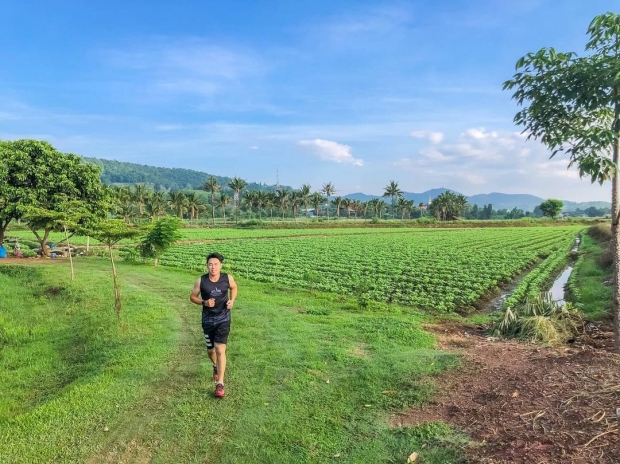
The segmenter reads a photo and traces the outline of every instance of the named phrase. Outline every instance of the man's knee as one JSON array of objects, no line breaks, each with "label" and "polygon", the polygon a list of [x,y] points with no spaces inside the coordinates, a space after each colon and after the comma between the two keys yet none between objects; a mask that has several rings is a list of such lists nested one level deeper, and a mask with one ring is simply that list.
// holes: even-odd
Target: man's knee
[{"label": "man's knee", "polygon": [[214,348],[216,352],[218,355],[225,354],[226,348],[226,344],[220,344],[216,343]]}]

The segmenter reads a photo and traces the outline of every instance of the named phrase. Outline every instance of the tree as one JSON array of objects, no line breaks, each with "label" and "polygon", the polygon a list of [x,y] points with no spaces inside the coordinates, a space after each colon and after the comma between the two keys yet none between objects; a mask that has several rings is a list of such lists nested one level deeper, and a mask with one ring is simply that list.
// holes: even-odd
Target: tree
[{"label": "tree", "polygon": [[326,198],[322,196],[320,192],[315,192],[310,195],[309,199],[310,203],[313,207],[317,216],[319,215],[320,209],[321,204],[325,202]]},{"label": "tree", "polygon": [[120,219],[101,219],[83,231],[84,233],[95,238],[108,247],[109,255],[112,267],[113,282],[115,297],[115,310],[118,318],[120,321],[122,306],[120,288],[112,251],[112,246],[124,239],[129,239],[137,237],[141,233],[139,229],[131,225]]},{"label": "tree", "polygon": [[222,210],[224,224],[226,224],[226,207],[230,201],[231,199],[226,193],[222,192],[221,193],[219,199],[219,203]]},{"label": "tree", "polygon": [[311,190],[311,186],[308,184],[303,184],[298,191],[298,199],[303,206],[305,210],[306,220],[308,219],[308,205],[310,201]]},{"label": "tree", "polygon": [[241,199],[241,191],[247,186],[247,182],[245,180],[238,177],[233,177],[233,179],[228,183],[228,187],[235,191],[235,222],[238,222],[238,217],[239,203]]},{"label": "tree", "polygon": [[139,247],[142,258],[154,258],[154,265],[157,266],[159,257],[181,237],[179,230],[181,225],[181,220],[173,216],[169,216],[158,219],[150,226],[147,233],[142,239]]},{"label": "tree", "polygon": [[275,200],[276,202],[279,206],[281,210],[282,215],[282,219],[284,220],[286,207],[289,196],[289,192],[285,189],[277,189],[275,193]]},{"label": "tree", "polygon": [[401,197],[403,193],[398,186],[398,182],[394,181],[390,181],[390,183],[384,188],[384,192],[383,197],[391,197],[391,202],[392,218],[394,218],[394,197]]},{"label": "tree", "polygon": [[515,114],[514,122],[523,127],[529,138],[539,139],[552,151],[551,158],[561,152],[568,155],[568,167],[576,165],[580,175],[590,177],[592,182],[612,181],[612,250],[614,267],[613,288],[613,313],[616,350],[620,350],[620,211],[618,175],[618,164],[620,143],[620,15],[609,12],[595,17],[590,24],[587,31],[589,39],[585,46],[586,56],[580,58],[573,52],[563,53],[551,48],[544,48],[536,53],[529,53],[517,61],[515,75],[503,85],[504,90],[514,90],[513,98],[522,109]]},{"label": "tree", "polygon": [[340,210],[343,204],[343,200],[341,196],[336,196],[331,202],[334,206],[336,209],[336,217],[340,218]]},{"label": "tree", "polygon": [[[88,213],[103,216],[110,205],[107,191],[101,183],[99,176],[99,168],[89,163],[84,163],[80,157],[72,154],[64,154],[58,151],[48,142],[33,140],[18,140],[10,142],[0,142],[0,242],[4,241],[4,234],[7,226],[13,220],[18,220],[34,207],[51,212],[61,212],[63,204],[70,200],[82,201]],[[41,250],[47,250],[47,239],[54,226],[53,222],[35,223],[35,216],[30,216],[29,224],[41,246]]]},{"label": "tree", "polygon": [[195,192],[191,192],[186,195],[187,201],[187,207],[189,211],[190,215],[190,222],[198,217],[199,212],[205,209],[204,203],[202,201]]},{"label": "tree", "polygon": [[553,199],[548,199],[540,204],[540,208],[544,216],[553,218],[557,217],[562,210],[563,206],[563,202],[561,200]]},{"label": "tree", "polygon": [[187,206],[187,199],[185,193],[181,191],[177,191],[175,192],[170,192],[169,194],[172,207],[176,213],[178,218],[182,219],[183,215],[186,210]]},{"label": "tree", "polygon": [[469,206],[467,199],[463,194],[456,194],[450,191],[445,191],[435,198],[430,204],[428,208],[429,212],[435,216],[439,220],[454,220],[465,213]]},{"label": "tree", "polygon": [[215,224],[215,193],[222,187],[218,183],[216,178],[212,175],[208,180],[203,186],[204,189],[211,192],[211,198],[212,214],[213,224]]},{"label": "tree", "polygon": [[326,197],[327,201],[327,218],[329,221],[329,208],[330,196],[334,194],[336,190],[334,186],[330,181],[322,186],[321,193],[324,193]]}]

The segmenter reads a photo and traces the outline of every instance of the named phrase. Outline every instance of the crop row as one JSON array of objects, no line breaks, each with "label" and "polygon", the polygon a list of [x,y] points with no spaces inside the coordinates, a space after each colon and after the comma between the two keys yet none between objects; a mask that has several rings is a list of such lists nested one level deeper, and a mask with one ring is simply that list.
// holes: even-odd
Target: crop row
[{"label": "crop row", "polygon": [[333,235],[283,238],[270,240],[252,239],[223,241],[216,244],[176,246],[161,258],[161,264],[205,272],[205,255],[215,250],[225,255],[224,271],[250,279],[294,287],[311,288],[348,295],[364,294],[367,299],[383,302],[392,302],[422,308],[450,311],[470,306],[485,294],[496,291],[497,287],[512,280],[515,276],[537,264],[562,259],[567,255],[580,228],[564,227],[493,229],[415,230],[398,233],[368,233],[357,235]]}]

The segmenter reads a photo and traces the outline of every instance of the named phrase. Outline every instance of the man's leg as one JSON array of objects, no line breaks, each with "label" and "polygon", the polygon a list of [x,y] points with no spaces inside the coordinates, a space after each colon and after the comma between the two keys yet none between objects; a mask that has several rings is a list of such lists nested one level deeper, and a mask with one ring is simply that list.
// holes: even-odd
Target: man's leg
[{"label": "man's leg", "polygon": [[217,382],[219,379],[217,365],[217,358],[216,351],[214,346],[213,339],[214,333],[210,330],[204,326],[203,326],[205,341],[207,348],[208,355],[211,360],[213,364],[213,380]]},{"label": "man's leg", "polygon": [[216,356],[216,362],[218,373],[218,382],[224,384],[224,378],[226,366],[226,343],[215,343],[215,349],[214,349]]}]

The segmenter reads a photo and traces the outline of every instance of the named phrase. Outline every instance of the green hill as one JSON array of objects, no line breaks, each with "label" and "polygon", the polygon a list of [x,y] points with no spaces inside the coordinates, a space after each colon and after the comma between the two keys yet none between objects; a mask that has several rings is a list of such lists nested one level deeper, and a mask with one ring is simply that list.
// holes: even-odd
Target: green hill
[{"label": "green hill", "polygon": [[[215,177],[220,185],[224,186],[228,184],[232,178],[188,169],[158,167],[104,159],[83,157],[85,161],[103,167],[100,176],[103,183],[110,185],[127,185],[141,183],[151,184],[155,190],[200,189],[211,176]],[[252,182],[248,182],[246,190],[275,190],[276,186]],[[288,188],[286,185],[281,187]]]}]

